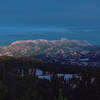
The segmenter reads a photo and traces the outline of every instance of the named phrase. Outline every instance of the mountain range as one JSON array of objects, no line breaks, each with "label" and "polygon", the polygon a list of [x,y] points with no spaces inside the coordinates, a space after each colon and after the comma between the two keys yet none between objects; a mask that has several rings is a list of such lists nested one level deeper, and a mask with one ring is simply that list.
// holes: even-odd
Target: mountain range
[{"label": "mountain range", "polygon": [[0,56],[32,56],[30,57],[35,56],[41,56],[49,54],[53,54],[58,52],[62,52],[63,54],[63,52],[76,51],[82,51],[82,50],[86,51],[89,50],[87,51],[94,50],[100,50],[100,47],[97,47],[88,42],[89,41],[83,40],[84,41],[78,40],[69,40],[65,38],[61,38],[60,40],[47,40],[43,39],[29,40],[24,40],[16,41],[6,46],[0,46]]}]

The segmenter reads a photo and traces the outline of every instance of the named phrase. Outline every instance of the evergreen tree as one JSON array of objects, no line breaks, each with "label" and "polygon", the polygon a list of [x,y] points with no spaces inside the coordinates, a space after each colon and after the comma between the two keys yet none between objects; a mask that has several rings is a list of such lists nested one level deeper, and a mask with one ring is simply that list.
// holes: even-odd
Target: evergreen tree
[{"label": "evergreen tree", "polygon": [[4,100],[5,97],[6,99],[7,93],[7,89],[6,85],[4,85],[0,80],[0,100]]},{"label": "evergreen tree", "polygon": [[59,89],[59,93],[58,100],[63,100],[62,89]]},{"label": "evergreen tree", "polygon": [[56,96],[55,95],[54,100],[57,100]]},{"label": "evergreen tree", "polygon": [[67,97],[64,97],[64,100],[68,100]]}]

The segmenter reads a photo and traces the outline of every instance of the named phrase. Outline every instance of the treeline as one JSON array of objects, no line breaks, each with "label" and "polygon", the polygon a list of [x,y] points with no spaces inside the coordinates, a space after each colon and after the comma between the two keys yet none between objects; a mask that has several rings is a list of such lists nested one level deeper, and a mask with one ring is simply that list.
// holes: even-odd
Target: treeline
[{"label": "treeline", "polygon": [[[52,64],[48,64],[37,59],[29,58],[10,57],[0,57],[0,100],[100,100],[100,73],[99,69],[95,68],[91,68],[93,69],[82,67],[84,68],[79,69],[79,66],[67,66],[68,69],[65,68],[65,66],[61,67],[63,66]],[[39,68],[45,71],[47,70],[48,71],[53,72],[53,75],[51,76],[51,80],[45,79],[39,79],[35,74],[34,76],[27,74],[27,71],[29,67]],[[60,72],[61,69],[61,73],[66,73],[69,69],[69,73],[71,73],[77,70],[77,74],[81,76],[81,78],[77,77],[73,77],[67,80],[63,76],[59,77],[57,76],[57,72]],[[17,68],[25,68],[26,73],[25,73],[26,75],[22,78],[17,75]],[[59,68],[56,67],[58,66]],[[53,69],[54,67],[54,71]],[[72,72],[71,70],[72,68]]]}]

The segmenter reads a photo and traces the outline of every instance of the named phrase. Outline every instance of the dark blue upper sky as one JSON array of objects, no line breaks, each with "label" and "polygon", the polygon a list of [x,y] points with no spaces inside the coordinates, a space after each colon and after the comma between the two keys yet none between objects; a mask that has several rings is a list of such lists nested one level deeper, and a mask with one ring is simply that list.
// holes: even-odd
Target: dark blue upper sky
[{"label": "dark blue upper sky", "polygon": [[99,23],[100,21],[100,0],[0,0],[0,25],[34,25],[63,25],[69,23],[76,22],[80,22],[84,23],[88,21],[89,22],[94,24],[95,23]]},{"label": "dark blue upper sky", "polygon": [[48,39],[59,39],[63,37],[70,39],[87,40],[92,43],[100,45],[100,0],[0,0],[0,45],[5,45],[10,43],[13,41],[20,40],[35,39],[39,38]]}]

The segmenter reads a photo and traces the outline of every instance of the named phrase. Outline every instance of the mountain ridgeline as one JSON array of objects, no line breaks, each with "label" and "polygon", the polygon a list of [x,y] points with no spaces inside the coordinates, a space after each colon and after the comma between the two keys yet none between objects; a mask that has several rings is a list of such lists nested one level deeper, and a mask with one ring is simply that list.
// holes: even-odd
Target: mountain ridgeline
[{"label": "mountain ridgeline", "polygon": [[98,47],[93,46],[93,45],[88,42],[84,40],[85,41],[75,40],[70,40],[63,38],[60,40],[50,40],[52,41],[48,40],[40,39],[34,40],[30,40],[16,41],[12,43],[9,45],[5,46],[1,46],[0,49],[0,56],[31,56],[29,57],[35,56],[39,56],[43,55],[54,54],[58,52],[62,52],[63,54],[63,52],[76,51],[81,51],[85,50],[85,51],[89,50],[87,51],[92,50],[100,50],[100,48]]}]

